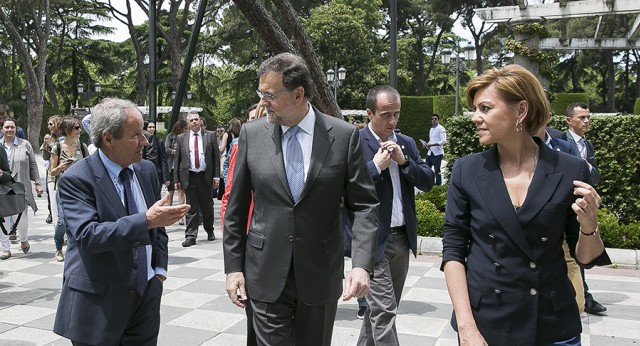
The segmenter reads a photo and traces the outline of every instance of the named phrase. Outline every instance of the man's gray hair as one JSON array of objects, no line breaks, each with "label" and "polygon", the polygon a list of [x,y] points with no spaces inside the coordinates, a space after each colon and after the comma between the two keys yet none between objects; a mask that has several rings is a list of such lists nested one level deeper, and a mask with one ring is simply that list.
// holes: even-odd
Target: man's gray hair
[{"label": "man's gray hair", "polygon": [[101,148],[103,143],[102,134],[109,133],[116,139],[120,139],[124,134],[125,123],[131,109],[137,109],[136,104],[128,100],[113,98],[105,98],[97,105],[92,109],[91,122],[91,134],[94,144],[97,148]]}]

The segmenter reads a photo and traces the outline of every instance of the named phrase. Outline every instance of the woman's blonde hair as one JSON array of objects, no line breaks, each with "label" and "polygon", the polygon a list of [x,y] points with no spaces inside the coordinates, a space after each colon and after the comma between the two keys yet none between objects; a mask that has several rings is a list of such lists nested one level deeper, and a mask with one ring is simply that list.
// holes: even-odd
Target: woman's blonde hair
[{"label": "woman's blonde hair", "polygon": [[546,125],[550,117],[549,112],[550,106],[544,89],[536,77],[526,69],[519,65],[509,65],[503,68],[494,68],[486,71],[481,75],[471,80],[468,85],[466,91],[466,99],[469,107],[474,108],[473,101],[477,92],[491,86],[495,88],[500,96],[508,103],[516,103],[522,101],[526,101],[528,105],[528,112],[522,124],[525,131],[531,135],[535,134],[541,127]]}]

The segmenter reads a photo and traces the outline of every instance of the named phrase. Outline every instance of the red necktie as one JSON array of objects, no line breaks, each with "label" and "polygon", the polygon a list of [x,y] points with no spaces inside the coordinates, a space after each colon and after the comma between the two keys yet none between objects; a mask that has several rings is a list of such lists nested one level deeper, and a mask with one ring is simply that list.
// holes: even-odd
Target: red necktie
[{"label": "red necktie", "polygon": [[194,150],[195,156],[194,163],[196,171],[198,168],[199,170],[200,165],[199,158],[198,139],[198,134],[196,133],[194,133]]}]

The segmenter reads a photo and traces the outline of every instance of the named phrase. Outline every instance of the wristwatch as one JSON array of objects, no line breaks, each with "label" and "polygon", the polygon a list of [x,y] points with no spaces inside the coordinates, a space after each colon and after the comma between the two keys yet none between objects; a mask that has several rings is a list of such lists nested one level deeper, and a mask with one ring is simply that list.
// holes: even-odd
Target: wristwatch
[{"label": "wristwatch", "polygon": [[408,155],[404,155],[405,163],[402,165],[398,165],[399,168],[404,168],[410,165],[410,163]]}]

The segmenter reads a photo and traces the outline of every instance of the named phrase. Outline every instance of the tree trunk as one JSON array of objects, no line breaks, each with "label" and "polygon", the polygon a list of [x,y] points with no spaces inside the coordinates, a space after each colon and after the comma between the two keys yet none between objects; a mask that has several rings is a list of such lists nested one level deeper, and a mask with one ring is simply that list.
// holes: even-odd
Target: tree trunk
[{"label": "tree trunk", "polygon": [[606,107],[609,112],[616,112],[615,97],[615,66],[613,60],[613,52],[608,50],[604,53],[606,57],[605,59],[607,71],[606,74],[606,80],[607,100]]},{"label": "tree trunk", "polygon": [[[27,96],[27,138],[34,148],[39,148],[40,129],[42,121],[45,85],[45,77],[47,57],[47,45],[49,40],[51,20],[49,0],[41,0],[33,3],[28,7],[30,11],[29,16],[22,13],[13,13],[22,19],[16,23],[20,27],[19,31],[5,11],[7,7],[0,7],[0,21],[4,25],[15,48],[20,61],[21,68],[25,76]],[[36,58],[32,59],[30,52],[30,45],[35,50]],[[29,37],[23,37],[19,32],[30,32]],[[36,60],[38,64],[34,66],[32,60]]]},{"label": "tree trunk", "polygon": [[313,99],[313,103],[321,111],[327,114],[341,118],[342,116],[340,109],[334,100],[328,85],[325,81],[325,76],[313,49],[311,42],[303,29],[299,19],[295,11],[288,0],[273,0],[273,2],[280,12],[287,32],[293,33],[296,46],[294,47],[289,38],[285,34],[285,32],[271,16],[260,2],[248,0],[233,0],[237,7],[254,27],[261,37],[267,44],[270,48],[273,54],[278,54],[284,52],[290,52],[302,56],[308,64],[312,78],[316,81],[321,81],[316,84],[316,94]]}]

